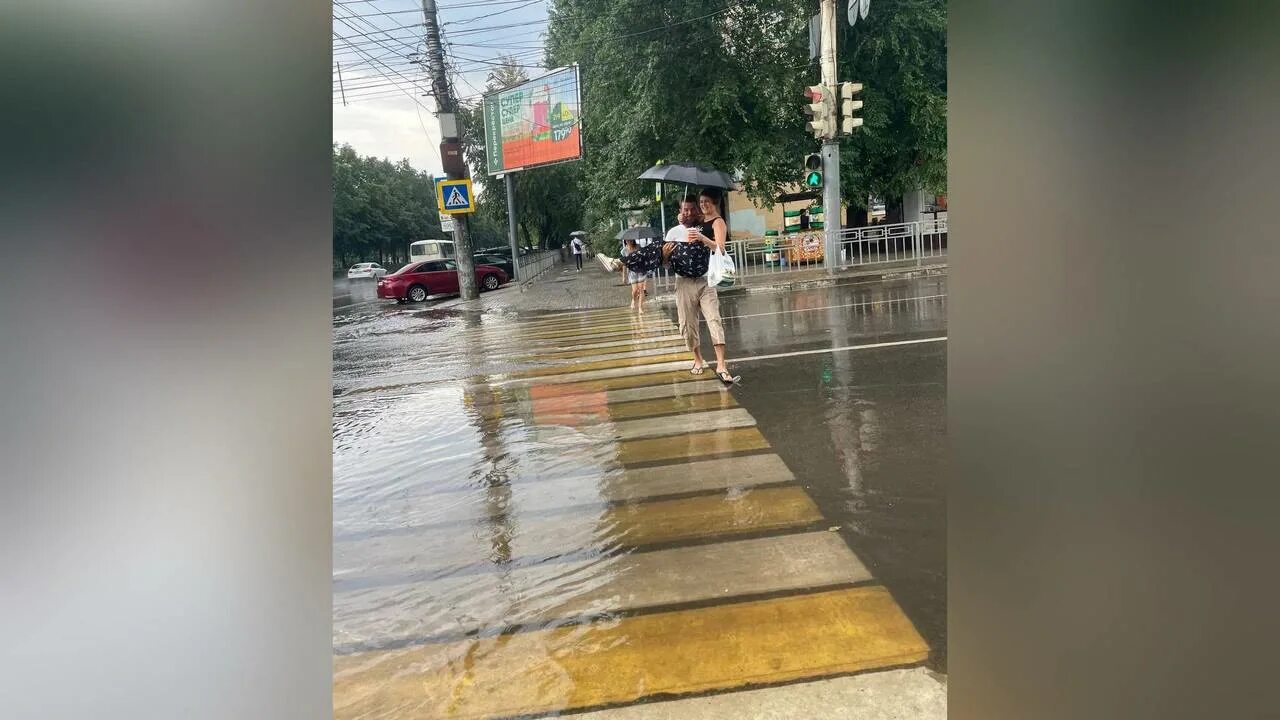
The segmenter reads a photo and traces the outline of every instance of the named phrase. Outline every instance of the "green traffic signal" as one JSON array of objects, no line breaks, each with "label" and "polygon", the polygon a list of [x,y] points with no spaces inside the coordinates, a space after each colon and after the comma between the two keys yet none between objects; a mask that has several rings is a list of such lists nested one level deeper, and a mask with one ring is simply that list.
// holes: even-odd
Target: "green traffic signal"
[{"label": "green traffic signal", "polygon": [[822,173],[817,171],[810,171],[805,178],[805,183],[806,187],[815,188],[822,186],[823,178]]}]

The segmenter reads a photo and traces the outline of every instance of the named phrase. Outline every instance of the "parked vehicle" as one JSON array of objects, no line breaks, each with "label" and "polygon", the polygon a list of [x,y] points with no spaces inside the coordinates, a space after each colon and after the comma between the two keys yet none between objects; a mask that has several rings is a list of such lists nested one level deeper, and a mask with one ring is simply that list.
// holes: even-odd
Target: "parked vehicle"
[{"label": "parked vehicle", "polygon": [[[496,255],[500,255],[507,258],[512,258],[512,253],[509,246],[496,246],[493,247],[476,250],[476,254]],[[519,250],[519,255],[524,256],[534,252],[528,248],[521,247]]]},{"label": "parked vehicle", "polygon": [[481,264],[490,265],[501,268],[509,277],[516,277],[512,260],[506,256],[490,254],[483,254],[477,253],[474,257],[476,263]]},{"label": "parked vehicle", "polygon": [[[402,301],[423,302],[429,295],[456,294],[460,292],[456,262],[452,260],[434,260],[421,263],[410,263],[379,280],[377,286],[377,297]],[[475,270],[477,284],[481,290],[494,290],[511,279],[501,268],[491,265],[476,265]]]},{"label": "parked vehicle", "polygon": [[409,262],[422,262],[433,260],[447,259],[456,257],[453,240],[425,240],[411,243],[409,247]]},{"label": "parked vehicle", "polygon": [[349,269],[347,275],[348,279],[365,278],[379,278],[385,276],[388,271],[377,263],[358,263]]}]

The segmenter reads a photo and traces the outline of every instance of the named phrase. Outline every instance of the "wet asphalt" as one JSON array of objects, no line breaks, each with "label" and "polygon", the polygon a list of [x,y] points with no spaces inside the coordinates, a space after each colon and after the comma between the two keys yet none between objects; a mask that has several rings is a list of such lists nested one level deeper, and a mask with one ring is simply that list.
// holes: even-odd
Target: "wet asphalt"
[{"label": "wet asphalt", "polygon": [[[743,379],[730,391],[830,525],[893,598],[929,646],[929,667],[946,672],[946,639],[946,275],[910,279],[865,281],[820,288],[728,295],[721,298],[730,366]],[[391,636],[419,620],[403,608],[420,601],[407,590],[398,595],[361,595],[384,583],[461,582],[458,604],[475,591],[466,568],[436,571],[415,560],[413,567],[385,569],[379,553],[409,528],[460,522],[458,513],[475,512],[488,535],[481,551],[458,548],[457,553],[480,552],[487,563],[513,568],[511,533],[537,525],[539,513],[512,514],[513,505],[572,505],[571,498],[556,499],[554,483],[536,497],[520,495],[527,479],[582,473],[586,465],[604,462],[588,453],[523,453],[509,442],[514,419],[476,410],[506,403],[492,387],[467,380],[476,376],[503,377],[529,368],[520,359],[469,339],[479,332],[500,336],[507,317],[439,307],[439,301],[409,306],[375,299],[372,282],[337,279],[334,292],[335,496],[335,624],[360,630],[335,629],[335,647],[360,643],[361,632]],[[342,549],[367,537],[377,540],[368,558]],[[558,580],[548,575],[536,583],[551,603]],[[675,318],[674,308],[651,305],[650,318]],[[536,325],[557,313],[529,313],[519,319]],[[420,487],[424,473],[431,475],[432,490]],[[452,552],[446,547],[432,547],[431,554]],[[712,355],[704,332],[704,355]]]}]

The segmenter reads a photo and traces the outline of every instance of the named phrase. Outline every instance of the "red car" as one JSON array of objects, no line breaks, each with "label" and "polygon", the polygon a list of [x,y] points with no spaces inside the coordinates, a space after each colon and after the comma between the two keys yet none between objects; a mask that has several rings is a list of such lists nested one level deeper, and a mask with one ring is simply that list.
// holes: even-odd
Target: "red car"
[{"label": "red car", "polygon": [[[428,295],[455,294],[460,292],[456,263],[452,260],[434,260],[406,265],[398,270],[379,279],[377,285],[377,297],[402,301],[422,302]],[[493,290],[509,281],[507,274],[500,268],[490,265],[475,265],[476,282],[482,290]]]}]

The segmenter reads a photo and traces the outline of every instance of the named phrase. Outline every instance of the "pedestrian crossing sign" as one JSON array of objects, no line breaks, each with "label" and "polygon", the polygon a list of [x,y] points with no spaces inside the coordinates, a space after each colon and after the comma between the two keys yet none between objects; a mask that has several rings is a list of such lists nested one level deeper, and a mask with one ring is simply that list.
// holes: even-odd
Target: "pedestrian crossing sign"
[{"label": "pedestrian crossing sign", "polygon": [[475,209],[472,182],[468,179],[454,180],[437,181],[436,186],[438,204],[441,213],[448,214],[458,214],[473,213]]}]

